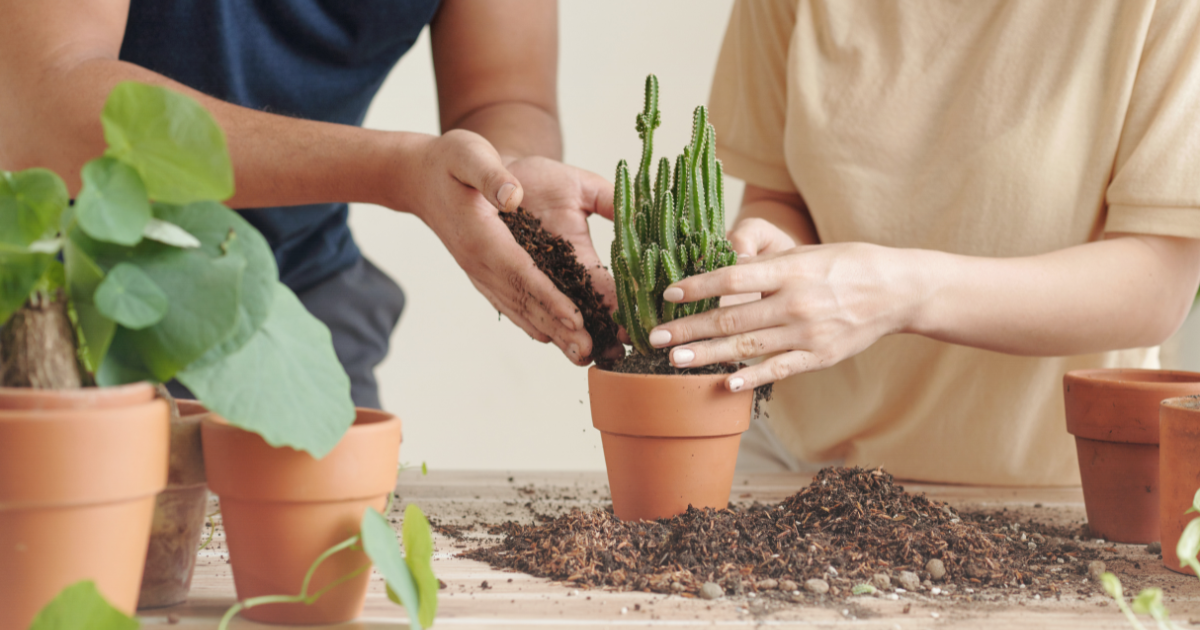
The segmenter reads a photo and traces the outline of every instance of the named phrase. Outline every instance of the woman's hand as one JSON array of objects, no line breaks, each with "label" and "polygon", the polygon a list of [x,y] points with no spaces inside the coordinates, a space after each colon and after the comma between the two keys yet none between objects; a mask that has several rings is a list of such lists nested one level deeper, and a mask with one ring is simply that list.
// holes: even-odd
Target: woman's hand
[{"label": "woman's hand", "polygon": [[657,347],[677,346],[670,354],[674,366],[689,367],[775,355],[758,364],[741,369],[725,379],[729,390],[737,391],[773,382],[797,373],[828,367],[862,351],[884,335],[904,329],[912,314],[918,293],[912,283],[893,270],[897,250],[859,243],[794,247],[792,239],[767,221],[752,219],[740,222],[729,237],[740,257],[737,265],[682,280],[666,289],[663,298],[673,302],[689,302],[716,296],[762,293],[761,300],[731,305],[664,324],[651,331],[650,342]]}]

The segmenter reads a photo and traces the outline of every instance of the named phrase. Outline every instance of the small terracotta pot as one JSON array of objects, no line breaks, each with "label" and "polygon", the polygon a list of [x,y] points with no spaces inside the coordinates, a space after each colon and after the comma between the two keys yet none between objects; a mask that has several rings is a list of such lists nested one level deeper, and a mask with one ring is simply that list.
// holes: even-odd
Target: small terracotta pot
[{"label": "small terracotta pot", "polygon": [[1115,542],[1147,543],[1159,540],[1159,406],[1164,399],[1191,394],[1200,394],[1200,374],[1188,372],[1134,369],[1093,369],[1072,371],[1063,376],[1067,430],[1075,436],[1089,529],[1094,536]]},{"label": "small terracotta pot", "polygon": [[1191,507],[1196,493],[1200,486],[1200,395],[1165,400],[1162,404],[1160,415],[1160,468],[1161,490],[1159,516],[1160,520],[1163,563],[1168,569],[1185,574],[1194,574],[1190,568],[1181,567],[1176,552],[1176,545],[1185,526],[1200,514],[1184,512]]},{"label": "small terracotta pot", "polygon": [[[356,534],[367,506],[383,511],[396,482],[402,425],[396,416],[376,410],[358,409],[355,423],[331,452],[318,461],[306,452],[269,446],[260,436],[232,426],[214,414],[202,420],[202,437],[210,489],[218,494],[238,599],[267,595],[297,595],[309,566],[323,551]],[[257,622],[293,624],[328,624],[349,621],[361,613],[370,574],[369,568],[354,579],[339,584],[313,604],[268,604],[244,610],[242,616]],[[315,593],[333,581],[371,563],[363,551],[344,550],[328,558],[313,576],[308,593]]]},{"label": "small terracotta pot", "polygon": [[143,383],[119,387],[59,391],[0,388],[0,628],[26,628],[38,611],[65,587],[83,579],[93,580],[102,594],[117,608],[131,614],[135,609],[149,535],[155,496],[166,485],[168,462],[168,406],[164,400],[155,400],[153,386]]},{"label": "small terracotta pot", "polygon": [[151,534],[138,602],[138,609],[172,606],[186,601],[204,528],[207,503],[207,490],[200,432],[200,421],[210,412],[197,401],[177,400],[180,417],[172,417],[170,425],[170,462],[167,487],[156,498]]},{"label": "small terracotta pot", "polygon": [[723,508],[728,506],[741,435],[749,427],[754,390],[732,393],[724,387],[725,375],[680,376],[621,374],[591,367],[588,374],[593,425],[600,430],[615,515],[622,520],[652,520],[680,514],[689,506]]}]

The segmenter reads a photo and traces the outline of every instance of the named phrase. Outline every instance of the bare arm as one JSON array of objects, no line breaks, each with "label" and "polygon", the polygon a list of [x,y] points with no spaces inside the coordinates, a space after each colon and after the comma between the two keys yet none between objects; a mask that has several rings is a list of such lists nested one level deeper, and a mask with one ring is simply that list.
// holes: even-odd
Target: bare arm
[{"label": "bare arm", "polygon": [[762,301],[727,307],[658,327],[658,346],[687,344],[671,353],[676,364],[697,365],[781,353],[759,364],[739,371],[726,381],[734,389],[762,384],[794,374],[826,367],[857,354],[888,333],[914,333],[947,342],[1018,355],[1061,356],[1157,345],[1175,331],[1185,318],[1200,283],[1200,240],[1151,235],[1111,234],[1104,240],[1033,256],[1014,258],[984,258],[924,250],[896,249],[858,242],[795,247],[790,236],[765,221],[750,219],[739,223],[734,237],[757,254],[736,266],[678,282],[667,290],[668,300],[689,301],[715,295],[762,292]]}]

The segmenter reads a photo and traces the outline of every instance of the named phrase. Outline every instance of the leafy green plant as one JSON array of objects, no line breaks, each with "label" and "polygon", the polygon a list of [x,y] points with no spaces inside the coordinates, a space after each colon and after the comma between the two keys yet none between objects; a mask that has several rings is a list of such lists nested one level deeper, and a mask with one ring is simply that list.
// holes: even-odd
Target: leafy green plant
[{"label": "leafy green plant", "polygon": [[625,159],[617,165],[614,198],[614,221],[615,239],[612,246],[612,265],[618,293],[618,308],[614,315],[616,322],[627,330],[636,351],[646,356],[655,352],[648,340],[648,331],[661,323],[714,308],[718,303],[716,298],[680,304],[663,301],[662,294],[667,286],[687,277],[735,264],[736,254],[725,237],[723,174],[721,164],[715,157],[715,129],[708,123],[706,107],[700,105],[694,110],[691,141],[676,159],[673,169],[669,159],[660,158],[652,188],[650,176],[653,158],[653,135],[660,122],[657,77],[650,75],[646,78],[644,108],[637,116],[636,128],[642,143],[642,153],[637,172],[632,182]]},{"label": "leafy green plant", "polygon": [[[1145,614],[1151,616],[1159,630],[1170,630],[1179,627],[1169,620],[1169,613],[1163,601],[1163,591],[1158,588],[1145,588],[1133,600],[1131,606],[1125,599],[1122,585],[1118,577],[1110,572],[1105,572],[1100,578],[1102,586],[1114,600],[1132,627],[1138,630],[1146,630],[1137,618],[1135,614]],[[1191,520],[1181,534],[1176,546],[1176,552],[1181,568],[1185,566],[1191,568],[1200,578],[1200,562],[1197,558],[1200,553],[1200,516]],[[1200,489],[1194,496],[1192,505],[1184,513],[1200,513]]]},{"label": "leafy green plant", "polygon": [[94,582],[90,580],[84,580],[68,586],[43,608],[34,619],[28,630],[77,630],[85,628],[89,630],[137,630],[140,626],[139,622],[113,607],[97,589]]},{"label": "leafy green plant", "polygon": [[[293,603],[312,604],[331,589],[369,570],[373,563],[385,578],[388,598],[406,609],[411,627],[415,630],[431,627],[436,615],[439,583],[432,569],[433,546],[431,530],[428,521],[418,506],[411,504],[406,507],[402,528],[403,554],[397,544],[396,537],[387,520],[380,512],[370,507],[363,515],[359,533],[336,544],[320,554],[307,571],[299,593],[295,595],[273,595],[256,597],[238,602],[227,611],[218,625],[219,630],[226,630],[230,621],[243,610],[266,604]],[[314,593],[309,593],[311,579],[321,564],[330,557],[342,551],[351,549],[364,551],[371,561],[348,574],[340,577]]]},{"label": "leafy green plant", "polygon": [[[174,378],[186,385],[206,406],[239,427],[258,433],[274,446],[289,446],[322,458],[339,440],[355,418],[348,380],[333,351],[330,333],[279,280],[274,257],[262,234],[222,203],[234,193],[233,172],[223,132],[206,110],[191,98],[157,86],[125,81],[113,89],[100,116],[108,149],[81,169],[83,186],[72,206],[64,182],[51,171],[37,168],[14,173],[0,171],[0,324],[13,329],[26,323],[20,312],[64,300],[77,343],[79,382],[107,386],[140,381],[165,382]],[[8,356],[20,349],[5,347]]]}]

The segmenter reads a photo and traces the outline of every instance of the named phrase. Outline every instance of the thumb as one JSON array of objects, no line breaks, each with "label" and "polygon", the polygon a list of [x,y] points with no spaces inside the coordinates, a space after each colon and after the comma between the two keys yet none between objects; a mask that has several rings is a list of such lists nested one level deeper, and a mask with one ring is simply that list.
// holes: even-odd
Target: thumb
[{"label": "thumb", "polygon": [[756,256],[759,252],[762,238],[761,231],[756,228],[753,220],[745,220],[740,222],[730,231],[728,238],[732,247],[737,254],[739,258]]},{"label": "thumb", "polygon": [[462,146],[451,166],[451,172],[460,182],[477,190],[494,206],[502,212],[515,211],[523,199],[523,188],[518,180],[504,167],[501,157],[493,146],[485,139],[476,133],[461,131],[451,132],[461,139]]},{"label": "thumb", "polygon": [[593,213],[598,214],[610,220],[613,220],[613,201],[614,189],[613,185],[600,175],[582,169],[578,169],[579,177],[583,197],[590,207],[588,209]]}]

